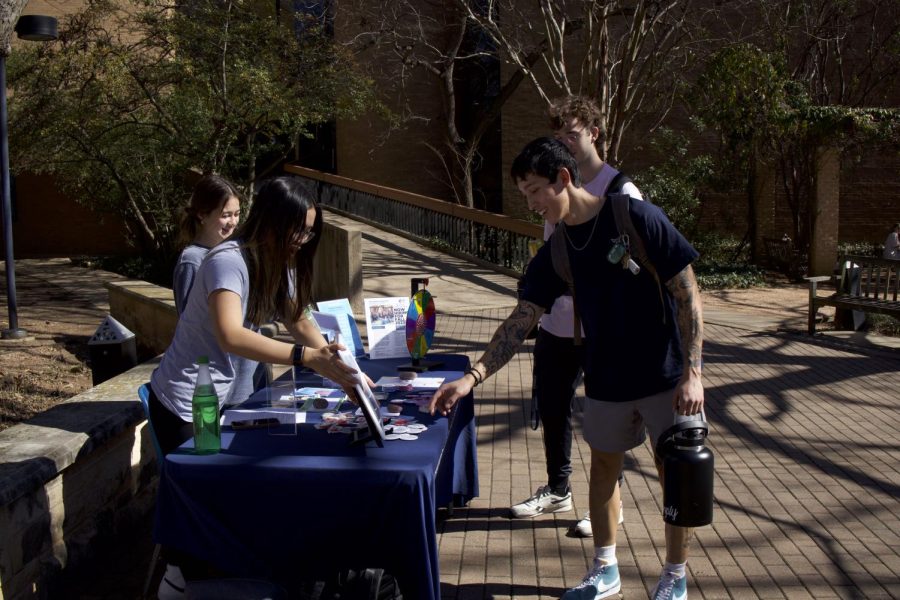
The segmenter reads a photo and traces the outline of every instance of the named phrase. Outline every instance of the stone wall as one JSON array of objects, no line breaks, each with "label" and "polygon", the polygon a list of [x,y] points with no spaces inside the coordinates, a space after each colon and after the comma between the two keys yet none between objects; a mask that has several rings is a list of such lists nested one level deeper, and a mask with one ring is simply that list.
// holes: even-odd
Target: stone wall
[{"label": "stone wall", "polygon": [[103,383],[27,421],[0,432],[0,530],[3,534],[0,544],[0,593],[4,599],[33,598],[59,598],[65,574],[93,558],[96,547],[110,541],[118,532],[130,529],[135,522],[149,518],[155,498],[157,467],[153,445],[137,395],[138,386],[147,381],[156,361],[150,361]]}]

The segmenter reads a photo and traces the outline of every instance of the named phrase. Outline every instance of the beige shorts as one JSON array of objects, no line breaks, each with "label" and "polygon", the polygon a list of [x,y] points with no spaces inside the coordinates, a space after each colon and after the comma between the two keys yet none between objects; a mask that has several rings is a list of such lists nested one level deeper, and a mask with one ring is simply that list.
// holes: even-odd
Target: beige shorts
[{"label": "beige shorts", "polygon": [[589,398],[585,398],[583,436],[592,449],[609,453],[625,452],[643,444],[649,432],[654,449],[660,435],[675,423],[675,414],[673,408],[674,388],[657,394],[635,400],[619,402],[602,401]]}]

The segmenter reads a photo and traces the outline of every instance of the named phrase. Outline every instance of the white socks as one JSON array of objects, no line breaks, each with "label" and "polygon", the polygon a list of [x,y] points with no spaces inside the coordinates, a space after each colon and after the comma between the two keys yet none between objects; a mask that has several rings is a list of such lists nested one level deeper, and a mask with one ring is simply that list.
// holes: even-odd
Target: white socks
[{"label": "white socks", "polygon": [[601,547],[595,547],[595,554],[594,556],[595,560],[608,565],[613,564],[617,564],[616,553],[615,555],[616,547],[614,543],[613,545]]}]

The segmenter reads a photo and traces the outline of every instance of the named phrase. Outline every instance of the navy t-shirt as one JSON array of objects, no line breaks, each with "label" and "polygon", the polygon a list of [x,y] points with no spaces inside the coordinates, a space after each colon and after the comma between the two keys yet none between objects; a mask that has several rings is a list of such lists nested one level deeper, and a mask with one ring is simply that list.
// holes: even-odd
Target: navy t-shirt
[{"label": "navy t-shirt", "polygon": [[[697,258],[698,254],[658,207],[647,202],[630,200],[629,204],[633,225],[642,238],[646,252],[658,275],[662,286],[662,300],[656,281],[646,268],[634,275],[619,263],[611,264],[605,259],[617,235],[611,203],[606,202],[597,216],[583,224],[567,227],[569,258],[575,282],[575,302],[585,333],[584,373],[587,396],[604,401],[624,401],[638,399],[671,389],[682,375],[683,358],[673,299],[664,284]],[[521,297],[549,311],[555,299],[567,291],[567,286],[552,267],[551,243],[547,241],[528,265]],[[566,235],[558,229],[553,235]]]}]

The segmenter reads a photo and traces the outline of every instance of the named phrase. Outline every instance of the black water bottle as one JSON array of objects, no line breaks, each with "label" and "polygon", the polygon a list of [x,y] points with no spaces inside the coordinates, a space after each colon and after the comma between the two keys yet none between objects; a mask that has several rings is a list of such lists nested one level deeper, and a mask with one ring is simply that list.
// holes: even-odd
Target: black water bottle
[{"label": "black water bottle", "polygon": [[657,454],[662,461],[664,482],[663,489],[663,514],[665,522],[682,527],[699,527],[712,523],[714,471],[714,455],[704,444],[708,434],[708,425],[701,414],[692,416],[677,416],[675,424],[661,435],[657,443]]}]

